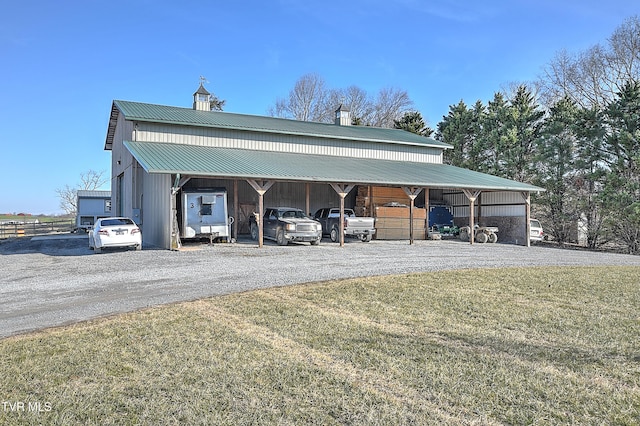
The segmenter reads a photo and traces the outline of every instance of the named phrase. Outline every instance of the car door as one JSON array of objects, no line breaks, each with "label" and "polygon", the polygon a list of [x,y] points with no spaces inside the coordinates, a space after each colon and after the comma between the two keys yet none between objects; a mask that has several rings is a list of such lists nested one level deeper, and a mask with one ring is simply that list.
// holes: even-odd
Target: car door
[{"label": "car door", "polygon": [[327,227],[327,214],[329,209],[324,208],[319,210],[318,210],[314,216],[314,219],[321,223],[322,229],[325,234],[329,232],[328,228]]},{"label": "car door", "polygon": [[271,239],[275,238],[278,221],[277,215],[277,211],[274,209],[267,209],[265,213],[264,220],[264,229],[263,227],[264,236]]}]

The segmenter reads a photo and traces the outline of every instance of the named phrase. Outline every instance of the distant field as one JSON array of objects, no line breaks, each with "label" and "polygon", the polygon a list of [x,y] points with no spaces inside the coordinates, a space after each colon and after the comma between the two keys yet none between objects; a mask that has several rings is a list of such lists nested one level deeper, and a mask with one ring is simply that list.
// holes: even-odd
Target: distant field
[{"label": "distant field", "polygon": [[66,220],[66,221],[75,219],[73,217],[65,216],[30,216],[8,215],[0,215],[0,222],[9,221],[13,221],[32,222],[36,220],[43,222],[61,221]]},{"label": "distant field", "polygon": [[358,425],[435,424],[529,424],[632,425],[640,419],[640,292],[638,267],[548,267],[468,270],[355,279],[261,290],[166,306],[0,340],[0,398],[12,404],[0,412],[0,424],[354,424]]}]

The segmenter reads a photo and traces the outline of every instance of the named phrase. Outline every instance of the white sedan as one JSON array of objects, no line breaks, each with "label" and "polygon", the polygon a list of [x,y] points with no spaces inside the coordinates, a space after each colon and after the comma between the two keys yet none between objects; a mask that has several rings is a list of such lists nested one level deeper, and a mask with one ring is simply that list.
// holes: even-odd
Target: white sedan
[{"label": "white sedan", "polygon": [[142,250],[142,239],[141,232],[139,228],[132,219],[124,217],[111,217],[98,219],[89,233],[89,248],[94,250],[95,253],[101,253],[103,248],[120,247],[133,247],[137,250]]}]

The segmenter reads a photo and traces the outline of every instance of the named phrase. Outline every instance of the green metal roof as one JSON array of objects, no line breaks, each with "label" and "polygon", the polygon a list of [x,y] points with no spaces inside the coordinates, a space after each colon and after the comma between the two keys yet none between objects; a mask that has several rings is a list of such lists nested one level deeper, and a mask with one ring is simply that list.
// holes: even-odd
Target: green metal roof
[{"label": "green metal roof", "polygon": [[242,178],[332,183],[361,184],[400,186],[419,186],[441,188],[460,188],[484,190],[497,190],[538,192],[544,189],[535,186],[449,165],[369,159],[262,151],[178,144],[124,141],[124,145],[148,173],[164,173],[225,178]]},{"label": "green metal roof", "polygon": [[259,132],[337,139],[391,143],[396,144],[414,145],[444,149],[452,148],[451,145],[402,130],[362,126],[342,126],[331,124],[293,120],[270,117],[239,114],[215,111],[200,111],[188,108],[115,100],[113,104],[105,148],[109,149],[112,143],[118,114],[122,114],[127,120],[145,122],[152,122],[188,126],[219,128]]}]

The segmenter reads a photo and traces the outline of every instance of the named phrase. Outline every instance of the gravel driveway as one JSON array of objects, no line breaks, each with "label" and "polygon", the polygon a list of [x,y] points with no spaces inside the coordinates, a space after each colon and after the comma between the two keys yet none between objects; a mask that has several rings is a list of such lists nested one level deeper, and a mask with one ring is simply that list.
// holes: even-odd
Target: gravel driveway
[{"label": "gravel driveway", "polygon": [[83,236],[66,236],[34,240],[22,239],[0,242],[0,338],[42,328],[66,324],[106,315],[130,311],[151,306],[261,288],[351,277],[467,268],[556,265],[640,265],[640,256],[558,249],[541,246],[524,247],[504,244],[470,244],[452,240],[434,241],[418,241],[412,246],[406,241],[373,241],[368,244],[349,239],[344,248],[325,239],[319,246],[293,245],[282,247],[267,241],[261,250],[253,241],[241,241],[235,244],[225,244],[193,246],[182,251],[153,250],[133,251],[109,251],[96,256],[87,247],[87,238]]}]

